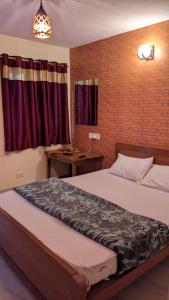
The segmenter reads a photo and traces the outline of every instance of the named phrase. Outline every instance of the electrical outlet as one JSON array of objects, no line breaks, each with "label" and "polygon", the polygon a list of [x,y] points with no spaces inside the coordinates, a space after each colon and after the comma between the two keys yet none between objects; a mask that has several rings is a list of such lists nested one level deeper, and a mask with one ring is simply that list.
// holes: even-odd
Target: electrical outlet
[{"label": "electrical outlet", "polygon": [[20,178],[24,177],[23,171],[21,170],[20,170],[16,172],[16,178]]},{"label": "electrical outlet", "polygon": [[100,140],[100,134],[98,133],[89,133],[89,139],[98,140]]}]

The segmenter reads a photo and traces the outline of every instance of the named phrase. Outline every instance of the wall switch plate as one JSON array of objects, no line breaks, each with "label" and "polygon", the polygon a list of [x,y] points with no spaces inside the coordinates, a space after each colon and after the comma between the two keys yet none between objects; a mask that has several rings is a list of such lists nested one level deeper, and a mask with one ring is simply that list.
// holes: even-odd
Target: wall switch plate
[{"label": "wall switch plate", "polygon": [[24,177],[23,171],[20,170],[16,172],[16,178],[20,178]]},{"label": "wall switch plate", "polygon": [[89,133],[89,139],[98,140],[100,140],[100,134],[98,133]]}]

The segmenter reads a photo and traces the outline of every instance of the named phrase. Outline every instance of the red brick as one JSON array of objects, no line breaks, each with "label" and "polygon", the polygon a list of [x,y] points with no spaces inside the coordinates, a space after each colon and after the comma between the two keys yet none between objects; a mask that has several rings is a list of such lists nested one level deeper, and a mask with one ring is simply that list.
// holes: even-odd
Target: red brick
[{"label": "red brick", "polygon": [[[114,147],[116,142],[122,142],[169,149],[169,43],[169,20],[158,24],[116,36],[90,44],[75,48],[70,50],[72,108],[74,112],[74,80],[97,78],[99,79],[99,97],[98,120],[98,126],[75,126],[72,121],[73,143],[83,150],[90,150],[90,143],[88,137],[89,132],[97,132],[101,133],[101,141],[92,141],[93,150],[105,155],[103,167],[109,167],[114,158]],[[139,45],[149,43],[155,45],[155,59],[151,61],[142,61],[137,58],[137,52]],[[157,55],[160,49],[160,56]]]}]

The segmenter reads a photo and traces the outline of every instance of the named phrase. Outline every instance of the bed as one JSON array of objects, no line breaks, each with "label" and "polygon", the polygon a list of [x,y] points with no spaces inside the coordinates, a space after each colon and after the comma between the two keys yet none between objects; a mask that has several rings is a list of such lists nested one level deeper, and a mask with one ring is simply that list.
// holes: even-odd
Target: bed
[{"label": "bed", "polygon": [[[161,251],[151,259],[139,267],[116,280],[112,275],[116,273],[117,267],[116,253],[81,235],[58,220],[52,217],[33,206],[13,191],[9,191],[0,196],[0,245],[1,249],[21,272],[24,277],[34,290],[38,298],[53,300],[85,300],[89,299],[98,300],[108,300],[117,293],[168,256],[169,252],[169,246]],[[169,226],[169,197],[168,193],[138,185],[131,181],[109,174],[108,169],[96,172],[66,179],[66,181],[89,192],[93,193],[106,199],[114,202],[132,212],[147,216],[163,222]],[[169,165],[169,151],[124,144],[116,144],[116,154],[120,153],[135,157],[145,157],[154,156],[156,164],[160,164]]]}]

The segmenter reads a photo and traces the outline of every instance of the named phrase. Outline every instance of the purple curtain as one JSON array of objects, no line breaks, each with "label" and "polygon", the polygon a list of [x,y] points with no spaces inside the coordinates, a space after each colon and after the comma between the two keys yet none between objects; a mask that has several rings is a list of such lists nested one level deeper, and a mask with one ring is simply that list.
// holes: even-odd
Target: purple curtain
[{"label": "purple curtain", "polygon": [[67,65],[54,62],[51,63],[47,61],[43,60],[34,61],[33,59],[24,59],[20,57],[10,57],[6,54],[2,54],[1,64],[2,74],[1,79],[4,123],[5,147],[5,151],[16,151],[39,146],[42,145],[47,146],[60,143],[65,144],[69,143],[69,129],[68,108],[67,85]]},{"label": "purple curtain", "polygon": [[97,79],[93,79],[91,80],[87,80],[75,81],[75,124],[92,125],[97,125],[97,120],[98,100],[98,81]]}]

